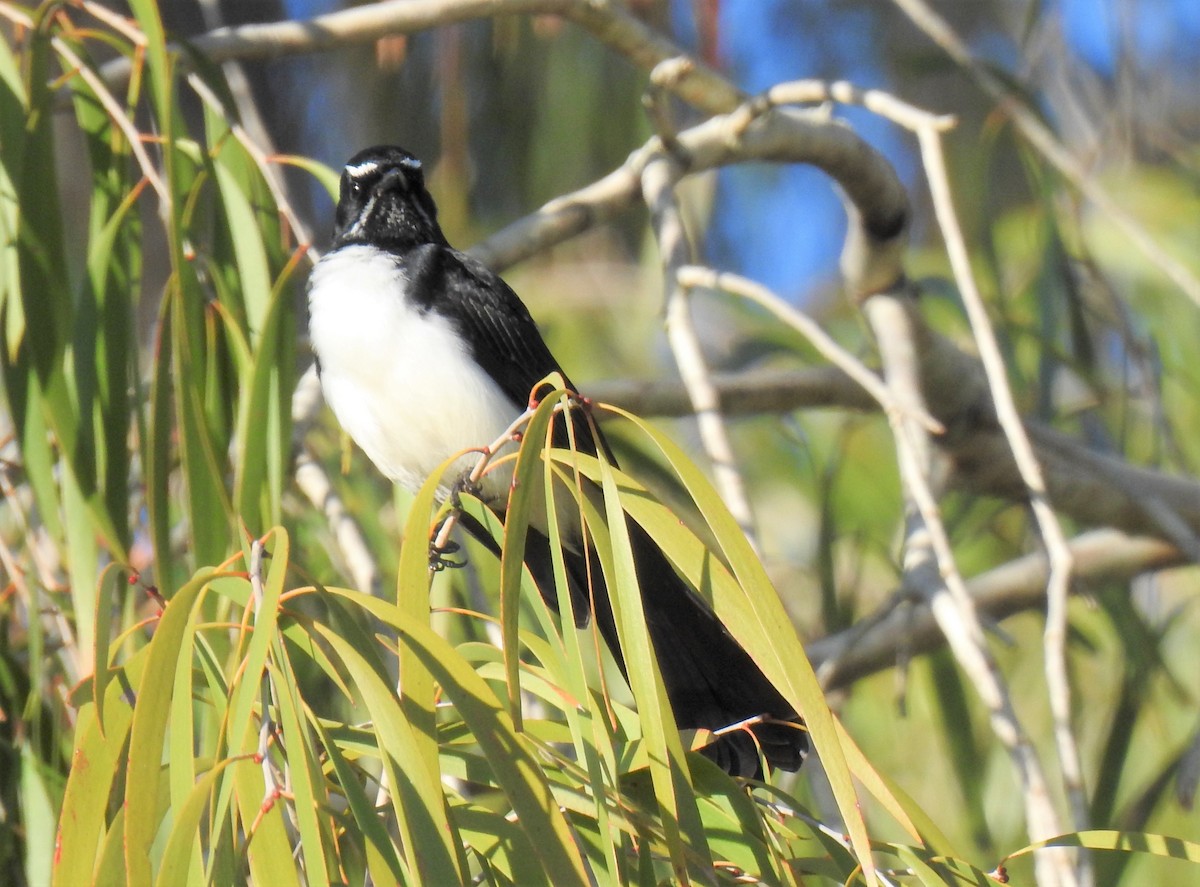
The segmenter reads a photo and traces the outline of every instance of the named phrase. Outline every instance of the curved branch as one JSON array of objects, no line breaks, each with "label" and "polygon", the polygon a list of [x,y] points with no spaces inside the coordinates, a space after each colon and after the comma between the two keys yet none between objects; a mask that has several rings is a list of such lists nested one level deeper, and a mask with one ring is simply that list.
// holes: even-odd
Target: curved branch
[{"label": "curved branch", "polygon": [[[909,206],[904,188],[887,159],[849,128],[820,111],[773,107],[751,102],[729,114],[718,115],[675,135],[680,153],[688,159],[688,174],[738,162],[761,161],[810,164],[826,172],[840,186],[852,209],[842,270],[855,297],[889,288],[902,277],[901,256],[908,228]],[[534,213],[507,226],[469,251],[493,268],[504,268],[568,239],[631,208],[638,200],[644,167],[661,151],[661,141],[656,137],[632,153],[625,164],[594,183],[549,202]]]},{"label": "curved branch", "polygon": [[[259,59],[320,52],[373,42],[389,35],[406,34],[478,19],[517,14],[557,14],[575,23],[637,67],[648,71],[661,61],[684,54],[683,49],[633,16],[622,4],[608,0],[388,0],[298,20],[247,24],[217,28],[186,41],[216,63],[242,59]],[[743,94],[712,69],[698,62],[670,88],[679,98],[708,113],[728,112],[744,98]],[[116,87],[127,83],[131,70],[129,59],[119,57],[100,68],[103,78]]]}]

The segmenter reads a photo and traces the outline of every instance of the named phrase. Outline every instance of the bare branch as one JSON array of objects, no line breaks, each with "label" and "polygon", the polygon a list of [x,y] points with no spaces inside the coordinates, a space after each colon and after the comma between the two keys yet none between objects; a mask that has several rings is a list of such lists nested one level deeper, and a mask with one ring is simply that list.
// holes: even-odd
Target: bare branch
[{"label": "bare branch", "polygon": [[[908,504],[904,553],[904,583],[923,594],[938,625],[958,663],[988,710],[993,732],[1008,751],[1022,786],[1028,832],[1033,840],[1054,836],[1061,831],[1038,755],[1017,716],[1001,672],[989,650],[973,603],[960,574],[928,480],[932,452],[924,430],[909,418],[892,422],[901,477]],[[920,384],[921,353],[905,307],[908,297],[884,293],[869,297],[861,306],[875,334],[889,386],[910,416],[923,407]],[[1043,853],[1035,858],[1040,883],[1075,885],[1074,873],[1065,855]]]},{"label": "bare branch", "polygon": [[[806,163],[824,170],[839,184],[853,208],[847,242],[853,243],[854,256],[843,255],[843,268],[855,295],[885,289],[902,276],[901,255],[908,224],[908,199],[901,183],[887,160],[849,128],[818,111],[755,106],[748,111],[744,109],[709,119],[677,134],[680,153],[687,157],[689,174],[736,162],[759,161]],[[504,268],[568,239],[631,208],[639,196],[644,167],[660,151],[657,137],[632,153],[623,166],[584,188],[551,201],[534,213],[509,225],[469,251],[493,268]]]},{"label": "bare branch", "polygon": [[[1050,502],[1058,510],[1089,526],[1110,526],[1134,535],[1153,535],[1171,542],[1194,559],[1200,561],[1200,482],[1128,464],[1115,456],[1095,452],[1067,435],[1034,423],[1025,424],[1043,473]],[[920,354],[921,384],[929,410],[947,429],[936,443],[953,465],[953,485],[969,491],[1025,503],[1028,493],[1008,443],[998,424],[987,381],[979,361],[930,329],[921,316],[917,298],[901,302]]]},{"label": "bare branch", "polygon": [[[1051,505],[1087,526],[1111,526],[1133,535],[1148,535],[1164,539],[1196,561],[1200,559],[1200,483],[1189,477],[1172,475],[1130,464],[1115,456],[1097,452],[1069,436],[1031,421],[1024,424],[1044,474]],[[919,302],[911,301],[907,307],[922,357],[922,384],[931,415],[948,430],[933,442],[951,463],[946,483],[955,488],[1024,503],[1028,495],[1003,434],[992,416],[992,408],[979,362],[927,328],[919,314]],[[760,369],[713,376],[723,412],[729,415],[788,412],[809,407],[837,407],[864,411],[878,408],[875,400],[849,377],[833,367],[795,370]],[[603,380],[585,385],[588,395],[648,416],[686,416],[690,409],[680,383],[657,380]]]},{"label": "bare branch", "polygon": [[302,447],[297,454],[294,464],[295,482],[308,499],[322,511],[331,530],[338,549],[345,561],[345,566],[357,589],[373,593],[378,591],[380,576],[379,568],[357,524],[334,489],[326,472],[307,447]]},{"label": "bare branch", "polygon": [[[730,373],[714,373],[711,378],[717,392],[720,408],[726,415],[743,415],[783,413],[805,408],[836,407],[858,410],[870,410],[878,407],[876,400],[839,368],[822,366],[790,370],[762,368]],[[614,379],[590,382],[585,387],[587,395],[593,400],[615,404],[638,415],[677,417],[691,414],[691,406],[681,382],[657,379]]]},{"label": "bare branch", "polygon": [[[216,63],[240,59],[269,58],[326,51],[375,41],[386,36],[411,33],[472,20],[517,14],[558,14],[589,31],[597,39],[638,67],[648,71],[661,61],[682,55],[684,50],[633,16],[622,4],[605,0],[386,0],[316,16],[311,19],[248,24],[216,28],[187,42]],[[712,69],[698,62],[671,87],[681,99],[711,114],[730,110],[744,98],[740,92]],[[109,84],[120,85],[127,81],[131,70],[127,59],[119,58],[103,66],[100,73]]]},{"label": "bare branch", "polygon": [[[928,606],[922,605],[906,614],[894,610],[863,633],[852,628],[805,645],[812,664],[821,672],[824,684],[829,690],[846,687],[863,678],[895,665],[902,652],[925,653],[942,647],[946,642]],[[1124,582],[1144,573],[1186,564],[1189,560],[1173,546],[1156,539],[1128,536],[1116,530],[1092,530],[1068,542],[1075,565],[1073,591],[1086,590],[1088,582]],[[1021,612],[1044,609],[1049,566],[1042,553],[1032,553],[968,580],[967,587],[978,611],[999,620]]]},{"label": "bare branch", "polygon": [[[935,212],[980,355],[996,414],[1027,493],[1050,563],[1044,643],[1044,666],[1061,772],[1075,831],[1087,830],[1090,821],[1078,745],[1071,726],[1071,691],[1065,658],[1068,586],[1073,563],[1062,528],[1048,502],[1043,474],[1021,420],[1007,380],[1007,370],[970,267],[970,259],[953,204],[939,133],[931,127],[920,127],[918,134]],[[1087,853],[1059,850],[1074,857],[1079,883],[1090,884],[1094,877]],[[1035,840],[1048,835],[1032,835]]]},{"label": "bare branch", "polygon": [[667,338],[696,418],[703,447],[712,465],[715,484],[724,501],[751,545],[757,547],[749,499],[719,407],[719,399],[691,317],[688,289],[679,281],[678,270],[692,261],[690,247],[673,189],[684,173],[682,165],[670,152],[664,150],[646,164],[642,173],[643,192],[650,211],[664,266],[666,301],[665,321]]},{"label": "bare branch", "polygon": [[[902,276],[903,222],[893,236],[876,243],[871,234],[907,218],[907,197],[887,162],[848,129],[810,111],[776,108],[763,111],[763,99],[731,114],[715,118],[678,134],[692,173],[727,163],[755,160],[812,163],[842,181],[858,215],[850,221],[868,250],[847,273],[860,282],[850,290],[860,296]],[[1066,435],[1029,422],[1027,430],[1044,475],[1048,497],[1055,508],[1090,526],[1113,526],[1134,535],[1159,535],[1200,561],[1200,482],[1135,466],[1089,449]],[[978,361],[929,329],[919,314],[916,300],[903,302],[920,356],[921,385],[930,413],[948,429],[935,442],[955,469],[949,482],[960,489],[1025,502],[1028,492],[997,420],[986,380]],[[583,189],[556,199],[475,246],[470,252],[493,267],[504,268],[620,214],[634,204],[639,192],[640,175],[654,142],[635,151],[624,165]],[[766,93],[791,99],[820,98],[822,90],[800,83]],[[776,388],[763,407],[789,410],[801,405]],[[841,386],[837,402],[861,409],[871,406]],[[659,387],[655,396],[678,415],[677,403]],[[890,110],[899,120],[905,117],[875,98],[869,104],[864,93],[864,104]],[[608,399],[636,407],[637,399],[604,395]],[[849,98],[844,90],[828,87],[829,94]],[[647,400],[643,411],[655,413],[659,407]],[[943,119],[930,115],[928,122],[937,129]],[[738,410],[739,403],[725,402],[723,408]]]}]

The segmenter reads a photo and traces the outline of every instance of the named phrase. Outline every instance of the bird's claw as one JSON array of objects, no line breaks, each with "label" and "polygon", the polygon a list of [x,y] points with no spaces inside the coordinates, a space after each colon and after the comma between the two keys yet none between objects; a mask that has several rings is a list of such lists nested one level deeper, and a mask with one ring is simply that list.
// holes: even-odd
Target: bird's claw
[{"label": "bird's claw", "polygon": [[435,543],[431,543],[429,549],[429,567],[434,572],[440,572],[446,569],[459,569],[464,567],[468,564],[465,558],[456,560],[452,556],[461,551],[461,546],[456,542],[449,540],[440,546]]}]

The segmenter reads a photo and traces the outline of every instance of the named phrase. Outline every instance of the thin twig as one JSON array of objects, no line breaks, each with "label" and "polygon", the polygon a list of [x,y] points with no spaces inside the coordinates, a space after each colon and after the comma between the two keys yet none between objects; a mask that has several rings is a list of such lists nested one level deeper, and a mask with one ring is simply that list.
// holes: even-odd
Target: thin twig
[{"label": "thin twig", "polygon": [[[1021,782],[1029,833],[1034,840],[1061,831],[1039,758],[1017,716],[1001,672],[988,649],[976,609],[959,572],[936,502],[927,480],[932,451],[925,432],[913,420],[903,419],[892,424],[899,467],[908,507],[904,561],[905,581],[928,596],[931,611],[956,659],[988,711],[993,731],[1009,754]],[[875,335],[889,385],[901,404],[925,406],[920,390],[919,358],[903,295],[879,294],[867,299],[862,306]],[[1038,860],[1039,880],[1045,884],[1073,885],[1073,871],[1064,856],[1043,854]]]},{"label": "thin twig", "polygon": [[691,262],[690,247],[674,193],[674,187],[684,173],[676,158],[665,152],[645,165],[642,174],[643,192],[650,211],[664,267],[666,295],[665,320],[667,338],[696,419],[702,445],[712,465],[715,484],[729,510],[753,547],[757,547],[749,499],[720,410],[719,398],[692,321],[687,290],[679,281],[678,270]]},{"label": "thin twig", "polygon": [[829,81],[813,79],[806,79],[775,84],[749,102],[746,107],[773,107],[790,104],[805,104],[830,101],[860,106],[913,131],[927,127],[943,131],[953,128],[956,122],[954,116],[933,113],[904,101],[896,96],[878,89],[862,89],[847,81]]},{"label": "thin twig", "polygon": [[[1064,786],[1076,832],[1089,828],[1089,815],[1078,745],[1071,726],[1070,686],[1066,663],[1067,598],[1073,562],[1064,533],[1048,500],[1043,474],[1018,412],[1008,382],[1005,364],[970,267],[970,260],[952,200],[939,133],[931,127],[921,127],[918,135],[934,208],[988,382],[997,417],[1025,485],[1050,564],[1044,644],[1045,670],[1056,744]],[[1087,854],[1079,853],[1076,871],[1081,884],[1090,884],[1093,877]],[[1053,836],[1044,834],[1031,836],[1035,840]]]},{"label": "thin twig", "polygon": [[[518,416],[513,421],[495,440],[480,449],[478,458],[465,480],[466,485],[473,487],[479,484],[495,456],[505,447],[518,439],[520,430],[533,417],[534,407],[529,407]],[[457,524],[461,511],[453,507],[450,512],[440,525],[431,546],[434,551],[443,551],[449,542],[451,533]],[[554,410],[560,410],[562,405],[555,405]]]},{"label": "thin twig", "polygon": [[[900,416],[901,408],[894,400],[889,389],[876,374],[834,340],[812,319],[760,284],[735,274],[716,271],[707,267],[688,265],[680,268],[677,273],[678,282],[687,289],[702,287],[726,291],[752,302],[768,310],[780,321],[803,335],[817,351],[864,389],[878,404],[886,414]],[[923,411],[913,416],[929,433],[940,434],[944,430],[941,423]]]},{"label": "thin twig", "polygon": [[143,174],[154,189],[163,207],[171,206],[171,196],[144,148],[141,134],[124,110],[111,93],[103,80],[75,54],[68,44],[60,38],[52,37],[51,44],[73,70],[92,90],[114,124],[124,135]]}]

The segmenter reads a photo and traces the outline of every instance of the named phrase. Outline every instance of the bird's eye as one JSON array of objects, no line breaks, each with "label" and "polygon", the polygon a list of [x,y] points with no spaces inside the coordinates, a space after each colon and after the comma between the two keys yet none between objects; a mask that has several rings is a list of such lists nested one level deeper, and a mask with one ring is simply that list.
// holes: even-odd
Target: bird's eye
[{"label": "bird's eye", "polygon": [[349,189],[351,196],[357,197],[361,195],[363,188],[362,184],[356,180],[351,180],[349,184]]}]

